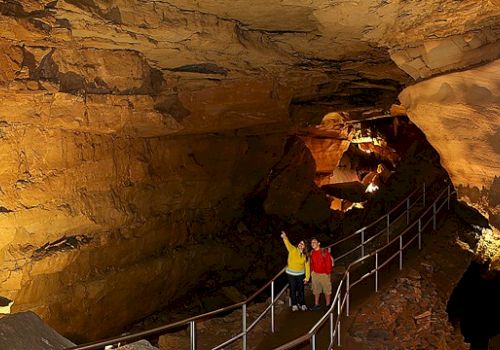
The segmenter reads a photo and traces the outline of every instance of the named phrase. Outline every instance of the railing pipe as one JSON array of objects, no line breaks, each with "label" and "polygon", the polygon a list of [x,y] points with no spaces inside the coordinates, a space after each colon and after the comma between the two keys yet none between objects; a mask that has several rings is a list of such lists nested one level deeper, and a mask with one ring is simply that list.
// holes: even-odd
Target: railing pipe
[{"label": "railing pipe", "polygon": [[436,230],[437,225],[436,222],[436,217],[437,211],[436,206],[436,202],[434,202],[432,206],[433,210],[433,219],[432,217],[433,223],[433,230]]},{"label": "railing pipe", "polygon": [[403,236],[401,234],[399,237],[399,269],[402,270],[403,266],[403,239],[402,241]]},{"label": "railing pipe", "polygon": [[[416,239],[418,234],[420,248],[421,246],[421,237],[424,227],[432,220],[436,221],[437,208],[437,204],[448,190],[444,189],[434,201],[431,206],[422,213],[418,219],[409,225],[392,240],[385,245],[366,255],[352,262],[347,266],[345,278],[346,278],[346,294],[350,292],[350,288],[369,276],[375,273],[375,290],[378,291],[378,270],[388,264],[394,258],[399,255],[400,270],[402,267],[402,256],[403,250],[407,248]],[[331,337],[333,332],[337,337],[339,347],[340,345],[340,326],[341,320],[340,315],[343,304],[341,297],[341,293],[343,281],[343,278],[337,288],[335,299],[334,297],[331,308],[327,312],[310,330],[307,334],[301,336],[275,349],[280,350],[290,349],[316,336],[319,329],[326,321],[326,317],[331,316],[336,302],[338,318],[336,322],[335,332],[330,329]],[[350,279],[350,269],[352,267],[375,255],[375,269],[364,275],[351,284]],[[379,266],[378,258],[379,252],[391,246],[397,240],[399,240],[399,250]],[[418,224],[418,233],[413,235],[406,245],[403,245],[403,236],[409,233],[412,228]],[[421,223],[423,219],[431,210],[433,210],[433,217],[428,220],[426,224]],[[349,297],[346,295],[347,309],[349,309]],[[440,207],[444,206],[444,202]]]},{"label": "railing pipe", "polygon": [[330,344],[333,344],[334,338],[334,323],[333,312],[330,312],[329,316],[330,326],[329,324],[330,336]]},{"label": "railing pipe", "polygon": [[350,274],[349,270],[347,270],[346,283],[346,316],[349,316],[350,306]]},{"label": "railing pipe", "polygon": [[408,197],[406,203],[406,217],[407,225],[409,224],[410,220],[410,197]]},{"label": "railing pipe", "polygon": [[452,185],[448,184],[447,189],[447,209],[450,210],[450,202],[451,190],[451,186]]},{"label": "railing pipe", "polygon": [[311,348],[312,350],[316,350],[316,334],[313,334],[311,337]]},{"label": "railing pipe", "polygon": [[361,232],[361,257],[364,257],[365,255],[364,243],[365,237],[365,232],[364,228]]},{"label": "railing pipe", "polygon": [[191,321],[190,324],[190,350],[196,350],[196,321]]},{"label": "railing pipe", "polygon": [[243,334],[242,339],[243,347],[242,345],[243,350],[247,350],[247,305],[245,302],[242,307],[242,332]]},{"label": "railing pipe", "polygon": [[387,238],[387,242],[391,241],[390,240],[390,216],[389,212],[386,216],[386,222]]},{"label": "railing pipe", "polygon": [[424,181],[423,186],[423,207],[427,206],[426,205],[426,184]]},{"label": "railing pipe", "polygon": [[421,233],[422,231],[421,218],[419,218],[418,223],[418,249],[421,250]]},{"label": "railing pipe", "polygon": [[340,346],[341,337],[340,333],[341,321],[341,303],[340,305],[341,299],[341,294],[339,294],[339,297],[337,301],[337,345]]},{"label": "railing pipe", "polygon": [[[247,335],[250,330],[247,326],[246,313],[247,304],[253,300],[269,286],[274,290],[274,281],[280,276],[284,274],[284,268],[266,284],[244,301],[222,308],[166,325],[155,328],[149,330],[107,339],[68,348],[68,350],[92,350],[101,349],[108,345],[112,345],[124,342],[128,342],[160,335],[180,327],[187,326],[190,328],[190,342],[196,346],[196,322],[214,317],[219,314],[236,310],[241,306],[244,310],[242,317],[242,324],[243,332],[220,345],[224,346],[231,343],[240,338],[243,338],[244,347],[247,348]],[[374,255],[376,259],[376,285],[376,289],[378,292],[378,269],[384,266],[385,262],[379,267],[378,264],[378,251],[366,255],[365,248],[366,241],[364,236],[365,230],[373,226],[385,218],[388,244],[378,250],[383,249],[393,243],[390,239],[391,224],[390,215],[406,203],[408,216],[408,207],[409,197],[418,192],[414,190],[411,194],[385,215],[359,230],[348,236],[328,246],[327,248],[337,245],[353,237],[362,232],[362,258],[352,262],[349,266],[362,261]],[[437,198],[430,208],[424,211],[419,220],[419,246],[421,249],[421,238],[422,232],[431,220],[433,221],[433,228],[436,229],[437,213]],[[447,203],[449,209],[451,196],[455,192],[448,184],[448,188],[442,191],[438,198],[439,200],[446,193],[448,194]],[[310,339],[310,336],[305,335],[295,339],[293,343],[299,344]],[[424,224],[422,222],[423,215],[427,214],[431,209],[433,212],[433,217]],[[271,306],[264,311],[265,314],[271,308],[271,314],[275,314],[274,301],[274,297],[272,297]],[[422,190],[423,191],[422,198],[425,209],[426,199],[426,185],[424,182]],[[359,282],[359,279],[353,283],[349,280],[350,277],[348,273],[348,284],[347,293],[349,294],[350,288]],[[400,236],[394,239],[400,239],[400,261],[402,257],[402,237]],[[349,312],[350,296],[347,296],[347,315]],[[287,287],[284,287],[277,297],[281,296]],[[326,320],[322,318],[320,323],[323,324]],[[257,319],[262,319],[262,315]],[[382,230],[379,234],[383,234]],[[330,310],[332,311],[334,304]],[[272,329],[274,327],[274,319]],[[314,328],[316,333],[316,325]]]},{"label": "railing pipe", "polygon": [[274,281],[272,281],[271,286],[271,332],[274,333],[275,331],[275,310],[274,287],[275,286]]}]

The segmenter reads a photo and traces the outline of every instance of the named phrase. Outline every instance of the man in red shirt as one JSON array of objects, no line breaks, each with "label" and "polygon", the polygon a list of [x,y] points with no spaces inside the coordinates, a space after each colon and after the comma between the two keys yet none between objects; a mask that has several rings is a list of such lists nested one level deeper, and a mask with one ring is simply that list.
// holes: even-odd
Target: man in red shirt
[{"label": "man in red shirt", "polygon": [[317,310],[321,309],[320,302],[320,294],[324,292],[327,309],[330,305],[332,288],[331,283],[331,275],[333,264],[333,260],[327,249],[321,249],[319,241],[314,237],[311,241],[311,245],[312,249],[310,263],[312,286],[314,296],[315,304],[310,310]]}]

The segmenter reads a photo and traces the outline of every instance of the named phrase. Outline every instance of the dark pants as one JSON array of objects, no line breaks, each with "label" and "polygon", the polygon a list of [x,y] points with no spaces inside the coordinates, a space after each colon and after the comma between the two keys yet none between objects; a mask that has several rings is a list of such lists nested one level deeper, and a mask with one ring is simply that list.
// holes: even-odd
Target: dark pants
[{"label": "dark pants", "polygon": [[305,276],[304,274],[297,276],[287,274],[290,287],[290,293],[291,301],[292,305],[305,305],[304,294],[304,282]]}]

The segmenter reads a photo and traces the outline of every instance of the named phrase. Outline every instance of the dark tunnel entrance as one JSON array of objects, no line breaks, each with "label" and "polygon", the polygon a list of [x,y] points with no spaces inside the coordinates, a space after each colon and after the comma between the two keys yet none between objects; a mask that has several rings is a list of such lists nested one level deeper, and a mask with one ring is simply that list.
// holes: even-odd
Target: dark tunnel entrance
[{"label": "dark tunnel entrance", "polygon": [[500,332],[500,319],[498,316],[500,312],[500,275],[496,274],[493,276],[487,272],[487,265],[475,262],[472,262],[453,291],[448,302],[447,310],[450,321],[457,326],[459,325],[466,342],[471,344],[470,350],[485,350],[492,349],[488,345],[490,339]]}]

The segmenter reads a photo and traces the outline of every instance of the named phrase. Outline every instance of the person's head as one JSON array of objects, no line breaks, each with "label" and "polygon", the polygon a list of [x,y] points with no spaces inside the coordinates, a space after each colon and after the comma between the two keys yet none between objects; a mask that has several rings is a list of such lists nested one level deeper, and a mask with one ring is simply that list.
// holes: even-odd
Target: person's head
[{"label": "person's head", "polygon": [[297,248],[303,253],[304,253],[306,249],[306,245],[304,240],[300,240],[298,244],[297,243]]},{"label": "person's head", "polygon": [[316,238],[312,238],[311,241],[311,246],[313,250],[319,250],[320,248],[321,243]]}]

